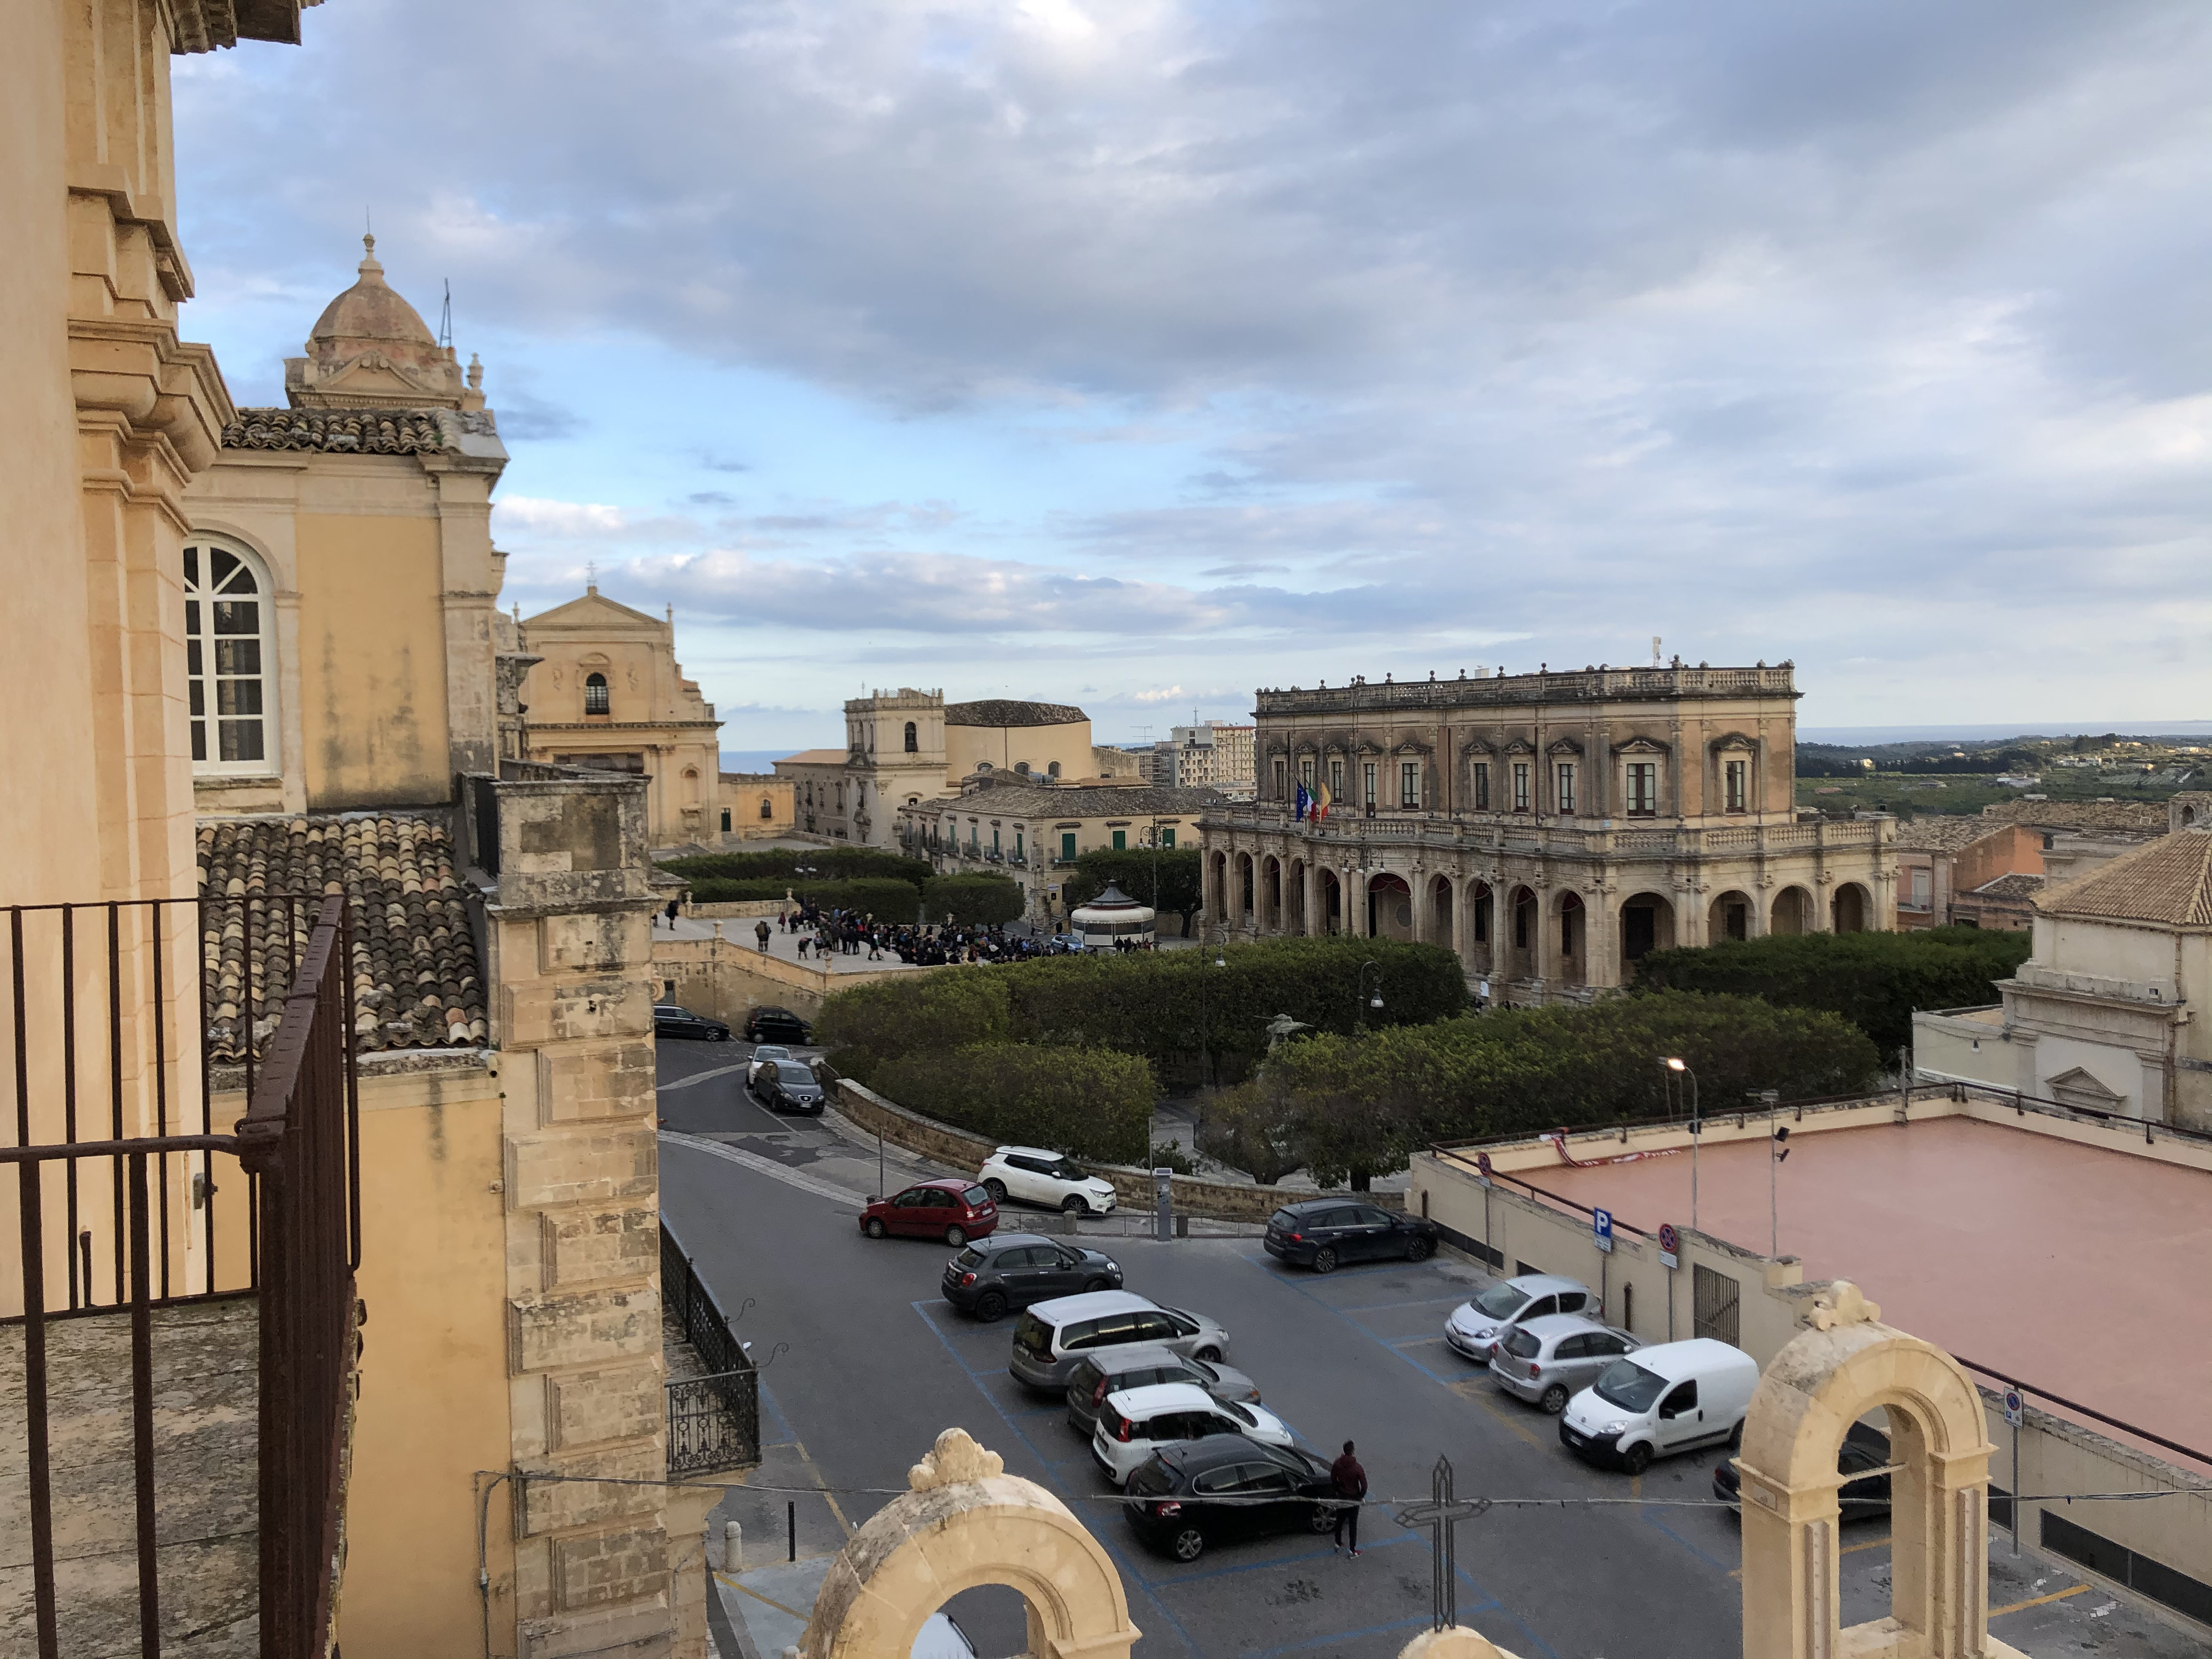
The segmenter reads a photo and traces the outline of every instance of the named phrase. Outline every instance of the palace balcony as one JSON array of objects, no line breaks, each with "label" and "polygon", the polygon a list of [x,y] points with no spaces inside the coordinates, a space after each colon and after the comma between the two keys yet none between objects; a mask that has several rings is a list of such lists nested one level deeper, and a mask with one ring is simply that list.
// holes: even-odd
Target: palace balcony
[{"label": "palace balcony", "polygon": [[1601,821],[1605,827],[1587,827],[1573,820],[1536,822],[1529,814],[1382,811],[1370,816],[1348,807],[1334,810],[1318,825],[1296,819],[1290,806],[1254,802],[1210,811],[1200,822],[1207,837],[1250,834],[1287,836],[1358,863],[1366,851],[1408,848],[1543,855],[1592,860],[1688,860],[1822,850],[1866,850],[1882,844],[1887,820],[1876,820],[1644,827],[1632,820]]}]

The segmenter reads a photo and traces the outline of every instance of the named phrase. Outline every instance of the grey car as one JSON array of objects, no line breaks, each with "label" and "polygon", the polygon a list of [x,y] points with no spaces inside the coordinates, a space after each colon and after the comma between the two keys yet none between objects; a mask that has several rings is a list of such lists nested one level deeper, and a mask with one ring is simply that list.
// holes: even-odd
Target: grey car
[{"label": "grey car", "polygon": [[1141,1344],[1164,1346],[1179,1354],[1215,1362],[1225,1356],[1230,1340],[1226,1330],[1204,1316],[1162,1306],[1128,1291],[1110,1290],[1061,1297],[1036,1304],[1023,1313],[1013,1336],[1009,1370],[1018,1381],[1036,1392],[1062,1395],[1073,1368],[1087,1355],[1109,1348],[1124,1348]]},{"label": "grey car", "polygon": [[1158,1383],[1184,1382],[1198,1386],[1216,1400],[1242,1403],[1259,1403],[1261,1394],[1248,1376],[1224,1364],[1182,1356],[1167,1347],[1152,1344],[1090,1353],[1078,1362],[1070,1373],[1066,1393],[1068,1425],[1087,1439],[1092,1434],[1099,1408],[1109,1395]]},{"label": "grey car", "polygon": [[1501,1389],[1557,1416],[1574,1395],[1589,1387],[1618,1358],[1645,1345],[1631,1334],[1578,1314],[1556,1314],[1534,1318],[1507,1328],[1501,1334],[1488,1368]]}]

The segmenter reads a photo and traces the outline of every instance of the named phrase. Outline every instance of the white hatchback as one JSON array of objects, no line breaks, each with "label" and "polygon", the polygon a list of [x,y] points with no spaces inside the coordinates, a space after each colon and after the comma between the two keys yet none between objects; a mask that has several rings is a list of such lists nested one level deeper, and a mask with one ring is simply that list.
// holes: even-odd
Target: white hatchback
[{"label": "white hatchback", "polygon": [[976,1177],[1001,1205],[1010,1199],[1054,1208],[1073,1215],[1108,1213],[1115,1209],[1117,1194],[1110,1181],[1087,1174],[1062,1154],[1030,1146],[1000,1146],[982,1164]]},{"label": "white hatchback", "polygon": [[1287,1448],[1294,1445],[1295,1437],[1279,1419],[1259,1405],[1217,1400],[1194,1383],[1159,1383],[1109,1395],[1097,1414],[1092,1440],[1093,1453],[1115,1486],[1124,1485],[1131,1474],[1167,1444],[1233,1433],[1257,1442]]}]

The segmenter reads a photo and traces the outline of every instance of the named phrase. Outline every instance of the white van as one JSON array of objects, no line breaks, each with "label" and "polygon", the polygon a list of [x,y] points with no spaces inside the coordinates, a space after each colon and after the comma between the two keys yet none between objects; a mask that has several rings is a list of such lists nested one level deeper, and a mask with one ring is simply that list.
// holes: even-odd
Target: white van
[{"label": "white van", "polygon": [[1695,1339],[1641,1348],[1612,1365],[1589,1387],[1573,1396],[1561,1419],[1561,1442],[1586,1461],[1615,1464],[1632,1474],[1641,1474],[1654,1458],[1718,1443],[1739,1445],[1743,1424],[1760,1371],[1748,1353],[1714,1339]]}]

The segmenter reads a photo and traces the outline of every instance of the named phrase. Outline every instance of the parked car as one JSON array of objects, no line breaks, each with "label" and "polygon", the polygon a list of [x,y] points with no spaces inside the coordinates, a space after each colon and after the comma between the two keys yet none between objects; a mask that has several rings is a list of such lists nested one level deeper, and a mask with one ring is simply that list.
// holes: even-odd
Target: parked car
[{"label": "parked car", "polygon": [[994,1322],[1008,1311],[1075,1293],[1120,1288],[1123,1273],[1118,1263],[1102,1253],[1030,1234],[1012,1233],[972,1241],[946,1262],[941,1289],[947,1301],[986,1322]]},{"label": "parked car", "polygon": [[1579,1314],[1556,1314],[1516,1322],[1504,1330],[1489,1364],[1491,1374],[1503,1389],[1556,1416],[1563,1412],[1571,1396],[1592,1384],[1620,1358],[1644,1346],[1635,1336]]},{"label": "parked car", "polygon": [[729,1039],[730,1029],[726,1024],[696,1013],[674,1004],[657,1004],[653,1011],[655,1038],[670,1037],[724,1042]]},{"label": "parked car", "polygon": [[939,1238],[956,1248],[994,1232],[998,1222],[997,1206],[985,1188],[959,1178],[940,1178],[917,1183],[889,1198],[871,1198],[860,1218],[860,1228],[869,1237],[881,1239],[888,1235]]},{"label": "parked car", "polygon": [[1092,1454],[1115,1486],[1124,1485],[1133,1470],[1166,1444],[1202,1439],[1216,1434],[1236,1434],[1262,1444],[1289,1448],[1295,1438],[1285,1425],[1263,1407],[1218,1401],[1194,1385],[1179,1382],[1151,1385],[1109,1395],[1097,1418],[1091,1443]]},{"label": "parked car", "polygon": [[925,1622],[909,1651],[908,1659],[975,1659],[977,1650],[971,1639],[952,1617],[940,1610],[932,1613]]},{"label": "parked car", "polygon": [[807,1023],[787,1009],[772,1006],[762,1006],[752,1009],[742,1030],[744,1039],[750,1042],[804,1045],[809,1042],[810,1028]]},{"label": "parked car", "polygon": [[1439,1231],[1432,1222],[1369,1203],[1322,1198],[1279,1208],[1270,1218],[1263,1245],[1268,1254],[1280,1260],[1327,1274],[1345,1262],[1384,1258],[1419,1261],[1432,1255]]},{"label": "parked car", "polygon": [[1741,1350],[1714,1339],[1700,1338],[1645,1347],[1616,1361],[1592,1386],[1572,1397],[1560,1420],[1560,1440],[1585,1461],[1618,1465],[1632,1474],[1641,1474],[1654,1458],[1717,1443],[1736,1445],[1759,1372],[1757,1364]]},{"label": "parked car", "polygon": [[773,1111],[819,1115],[824,1109],[825,1099],[822,1085],[811,1067],[796,1060],[773,1060],[760,1070],[750,1088],[757,1099]]},{"label": "parked car", "polygon": [[1219,1363],[1182,1356],[1164,1346],[1140,1345],[1108,1349],[1084,1356],[1070,1371],[1066,1393],[1068,1426],[1087,1439],[1092,1433],[1099,1409],[1109,1395],[1154,1384],[1183,1382],[1199,1387],[1217,1401],[1259,1403],[1261,1393],[1247,1375]]},{"label": "parked car", "polygon": [[1485,1365],[1491,1360],[1498,1333],[1510,1323],[1553,1314],[1581,1312],[1598,1308],[1598,1298],[1578,1281],[1556,1275],[1527,1274],[1498,1282],[1460,1307],[1449,1317],[1444,1334],[1448,1345],[1466,1358]]},{"label": "parked car", "polygon": [[1035,1391],[1062,1394],[1079,1360],[1103,1350],[1143,1344],[1164,1346],[1180,1354],[1212,1362],[1224,1358],[1230,1342],[1227,1330],[1204,1316],[1156,1304],[1148,1298],[1124,1290],[1111,1290],[1064,1297],[1036,1304],[1023,1314],[1013,1337],[1010,1369],[1016,1379]]},{"label": "parked car", "polygon": [[788,1046],[776,1044],[761,1044],[756,1046],[748,1061],[746,1082],[749,1090],[769,1062],[795,1058]]},{"label": "parked car", "polygon": [[[1838,1493],[1840,1511],[1844,1519],[1887,1515],[1891,1508],[1891,1476],[1886,1473],[1869,1474],[1864,1471],[1885,1469],[1892,1461],[1888,1438],[1885,1433],[1863,1423],[1854,1423],[1848,1431],[1838,1452],[1838,1472],[1847,1477],[1857,1474],[1858,1479],[1847,1479]],[[1733,1460],[1723,1460],[1715,1468],[1712,1487],[1715,1497],[1732,1505],[1740,1504],[1740,1475]]]},{"label": "parked car", "polygon": [[1115,1207],[1116,1192],[1109,1180],[1087,1174],[1062,1154],[1028,1146],[1000,1146],[984,1161],[977,1177],[1002,1205],[1010,1198],[1042,1205],[1074,1215],[1109,1212]]},{"label": "parked car", "polygon": [[1335,1491],[1328,1462],[1303,1448],[1262,1445],[1241,1436],[1223,1435],[1164,1448],[1130,1474],[1124,1490],[1139,1500],[1121,1505],[1128,1525],[1147,1546],[1186,1564],[1197,1559],[1211,1545],[1294,1531],[1328,1535],[1334,1528]]}]

